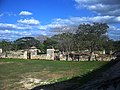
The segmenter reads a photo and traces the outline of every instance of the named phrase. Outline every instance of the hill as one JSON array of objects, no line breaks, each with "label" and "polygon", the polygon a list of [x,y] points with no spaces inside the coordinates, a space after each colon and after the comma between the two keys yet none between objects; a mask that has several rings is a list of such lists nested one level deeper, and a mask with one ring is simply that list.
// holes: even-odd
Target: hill
[{"label": "hill", "polygon": [[42,35],[34,38],[40,41],[42,43],[49,37]]}]

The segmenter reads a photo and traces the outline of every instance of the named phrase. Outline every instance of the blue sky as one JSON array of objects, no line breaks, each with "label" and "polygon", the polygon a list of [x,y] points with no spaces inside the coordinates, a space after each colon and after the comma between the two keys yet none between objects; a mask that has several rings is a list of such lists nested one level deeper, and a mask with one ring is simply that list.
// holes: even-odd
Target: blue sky
[{"label": "blue sky", "polygon": [[108,23],[109,27],[108,34],[111,39],[118,40],[120,39],[120,29],[119,25],[120,21],[120,1],[118,0],[93,0],[0,0],[0,39],[1,39],[15,40],[21,37],[30,36],[37,36],[44,35],[49,36],[63,32],[70,32],[68,31],[74,32],[74,29],[76,29],[76,25],[77,26],[82,23],[102,22]]}]

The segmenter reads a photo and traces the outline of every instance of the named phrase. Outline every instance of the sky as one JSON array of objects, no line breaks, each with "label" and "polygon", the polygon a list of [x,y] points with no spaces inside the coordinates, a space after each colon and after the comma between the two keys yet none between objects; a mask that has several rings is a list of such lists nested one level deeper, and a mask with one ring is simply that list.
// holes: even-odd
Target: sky
[{"label": "sky", "polygon": [[51,36],[59,33],[66,32],[74,32],[75,29],[77,29],[77,26],[83,23],[89,23],[98,22],[107,23],[109,26],[108,32],[107,35],[108,35],[110,39],[116,40],[120,40],[120,0],[0,0],[0,40],[4,39],[7,40],[13,41],[19,38],[24,37],[31,36],[35,37],[43,35],[47,36]]}]

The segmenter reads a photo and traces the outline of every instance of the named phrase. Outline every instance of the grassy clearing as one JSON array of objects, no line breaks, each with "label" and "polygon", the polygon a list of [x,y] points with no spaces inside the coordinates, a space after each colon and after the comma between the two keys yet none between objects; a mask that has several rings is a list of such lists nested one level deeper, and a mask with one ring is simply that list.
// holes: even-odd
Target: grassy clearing
[{"label": "grassy clearing", "polygon": [[70,62],[64,61],[55,61],[37,60],[31,60],[13,59],[0,59],[0,84],[1,90],[27,90],[36,86],[40,85],[47,84],[60,81],[66,80],[73,77],[78,76],[84,75],[85,74],[95,69],[100,67],[101,66],[106,64],[108,62],[100,62],[96,61],[88,62],[87,61],[83,62],[74,62],[68,61]]}]

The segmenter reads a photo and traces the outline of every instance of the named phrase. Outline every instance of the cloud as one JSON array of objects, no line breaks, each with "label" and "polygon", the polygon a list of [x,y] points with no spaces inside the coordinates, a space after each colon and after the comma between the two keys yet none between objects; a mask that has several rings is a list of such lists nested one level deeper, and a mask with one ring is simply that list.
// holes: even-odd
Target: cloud
[{"label": "cloud", "polygon": [[13,16],[11,17],[16,16],[17,16],[15,13],[11,12],[2,12],[4,13],[0,13],[0,17],[5,16]]},{"label": "cloud", "polygon": [[69,32],[74,32],[74,31],[79,24],[84,23],[89,23],[98,22],[112,24],[116,23],[120,23],[120,17],[118,16],[119,17],[111,16],[97,16],[93,17],[72,17],[65,19],[59,18],[55,19],[50,23],[46,25],[41,25],[37,27],[40,29],[48,30],[49,28],[49,31],[54,33]]},{"label": "cloud", "polygon": [[45,29],[43,30],[54,28],[59,28],[67,25],[57,24],[51,24],[53,23],[50,24],[37,27],[40,29]]},{"label": "cloud", "polygon": [[64,19],[58,18],[56,19],[55,19],[49,24],[41,26],[39,26],[39,29],[47,29],[56,28],[60,28],[68,25],[68,24],[72,25],[71,24],[69,19]]},{"label": "cloud", "polygon": [[37,20],[32,18],[33,19],[25,19],[23,20],[21,19],[17,21],[18,23],[30,25],[39,25],[41,23]]},{"label": "cloud", "polygon": [[12,41],[22,37],[31,36],[38,36],[44,34],[45,36],[45,29],[44,31],[38,28],[38,26],[34,25],[29,25],[17,23],[18,24],[12,24],[4,23],[0,23],[0,39],[4,39],[11,40]]},{"label": "cloud", "polygon": [[36,29],[28,30],[30,31],[24,30],[9,30],[5,29],[7,30],[0,30],[0,39],[2,40],[3,39],[12,40],[12,41],[22,37],[26,37],[30,36],[34,37],[32,36],[39,36],[44,34],[44,36],[46,32],[44,31],[43,31]]},{"label": "cloud", "polygon": [[75,33],[78,27],[76,26],[65,26],[63,27],[59,27],[51,29],[51,32],[55,34],[67,33],[67,32],[71,33]]},{"label": "cloud", "polygon": [[120,27],[116,27],[111,25],[109,25],[109,31],[108,32],[110,39],[119,40],[120,40]]},{"label": "cloud", "polygon": [[0,30],[25,30],[32,29],[32,27],[30,26],[17,24],[10,24],[4,23],[0,23]]},{"label": "cloud", "polygon": [[120,14],[120,0],[75,0],[75,1],[77,4],[77,8],[83,8],[83,7],[95,12],[101,15],[106,15],[119,16]]},{"label": "cloud", "polygon": [[0,30],[11,29],[9,30],[13,29],[17,29],[20,28],[15,25],[13,24],[8,24],[0,23]]},{"label": "cloud", "polygon": [[16,31],[12,30],[0,30],[0,39],[3,40],[1,39],[6,39],[11,41],[12,39],[12,41],[17,39],[18,38],[25,36],[31,36],[33,34],[31,32],[23,31],[19,32],[21,31],[15,30]]},{"label": "cloud", "polygon": [[32,13],[27,11],[21,11],[19,14],[19,15],[26,16],[32,15]]},{"label": "cloud", "polygon": [[96,16],[94,17],[71,17],[67,19],[61,19],[63,18],[55,19],[54,20],[54,21],[47,25],[41,27],[43,28],[54,28],[68,26],[77,26],[82,23],[88,23],[99,22],[111,24],[120,23],[120,16],[117,17],[113,16]]},{"label": "cloud", "polygon": [[[74,33],[77,28],[79,24],[84,23],[90,23],[97,22],[108,23],[109,25],[112,24],[119,24],[120,22],[120,16],[108,15],[98,15],[100,16],[88,17],[75,17],[63,18],[65,19],[61,18],[57,18],[52,20],[49,24],[45,25],[41,25],[39,20],[33,19],[35,18],[27,19],[23,19],[17,20],[17,23],[16,24],[0,23],[0,38],[4,37],[8,38],[8,35],[11,39],[15,39],[14,40],[21,37],[26,36],[38,36],[42,34],[45,35],[47,35],[51,36],[59,33],[70,32]],[[113,38],[116,35],[119,37],[119,34],[118,36],[117,32],[119,33],[120,31],[115,28],[110,28],[108,35]],[[84,2],[88,0],[83,0],[83,2]],[[90,5],[92,5],[91,3],[90,1]],[[95,6],[91,7],[91,8],[95,8],[93,7]],[[81,0],[77,0],[79,1]],[[89,2],[85,2],[87,3]]]},{"label": "cloud", "polygon": [[4,12],[4,15],[10,16],[14,17],[12,16],[17,16],[15,13],[11,12]]},{"label": "cloud", "polygon": [[[40,29],[50,30],[46,32],[49,33],[51,35],[58,34],[66,32],[70,32],[74,33],[77,29],[78,25],[82,24],[83,23],[91,23],[95,22],[108,23],[108,24],[110,27],[110,29],[108,31],[109,37],[112,39],[114,39],[114,35],[115,36],[115,39],[119,38],[119,35],[116,33],[119,33],[120,32],[120,28],[116,28],[115,26],[110,26],[112,25],[119,24],[120,22],[120,16],[113,16],[105,15],[107,16],[103,16],[87,17],[72,17],[65,19],[60,18],[56,19],[55,19],[50,23],[46,25],[42,26],[39,26],[39,30]],[[115,34],[116,35],[117,35],[116,37]]]},{"label": "cloud", "polygon": [[[85,21],[82,21],[84,22],[86,21],[87,22],[92,22],[90,21],[95,22],[105,22],[109,24],[110,28],[109,27],[108,34],[111,39],[120,40],[120,27],[118,27],[118,26],[120,22],[120,0],[76,0],[74,1],[78,4],[76,6],[78,9],[85,8],[89,10],[94,12],[100,16],[92,17],[88,17],[90,18],[86,17],[84,19]],[[116,26],[112,26],[111,28],[111,25],[115,25]],[[79,21],[80,21],[79,17],[78,20]]]}]

